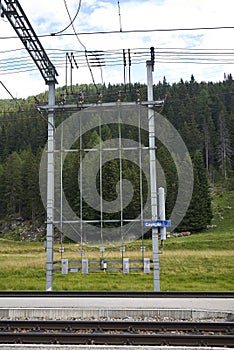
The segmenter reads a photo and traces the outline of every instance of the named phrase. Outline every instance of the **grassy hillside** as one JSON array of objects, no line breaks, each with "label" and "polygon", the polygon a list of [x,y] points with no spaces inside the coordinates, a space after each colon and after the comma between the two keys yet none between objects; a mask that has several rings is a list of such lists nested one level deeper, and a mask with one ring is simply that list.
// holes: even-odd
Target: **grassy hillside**
[{"label": "grassy hillside", "polygon": [[234,191],[214,190],[212,196],[213,201],[212,199],[213,206],[212,204],[213,216],[213,223],[216,227],[213,232],[219,231],[226,232],[230,232],[234,233]]},{"label": "grassy hillside", "polygon": [[[213,222],[214,227],[204,232],[183,237],[169,238],[165,243],[164,253],[160,255],[160,268],[161,290],[190,291],[234,291],[233,277],[234,273],[234,230],[233,226],[234,210],[234,192],[228,192],[216,191],[213,196],[214,215]],[[45,251],[41,242],[16,242],[0,239],[0,290],[45,290]],[[152,272],[146,275],[141,272],[136,272],[125,275],[120,272],[100,272],[84,275],[77,273],[71,273],[63,275],[57,271],[54,275],[54,290],[153,290],[153,277]],[[140,259],[141,255],[140,248],[142,241],[137,241],[126,246],[125,258]],[[79,244],[66,244],[63,258],[79,260]],[[91,259],[100,259],[99,247],[85,247],[85,257]],[[106,247],[106,259],[121,259],[119,247]],[[146,247],[145,257],[151,257],[151,241],[147,240],[143,243]],[[59,261],[60,255],[56,245],[54,259]]]}]

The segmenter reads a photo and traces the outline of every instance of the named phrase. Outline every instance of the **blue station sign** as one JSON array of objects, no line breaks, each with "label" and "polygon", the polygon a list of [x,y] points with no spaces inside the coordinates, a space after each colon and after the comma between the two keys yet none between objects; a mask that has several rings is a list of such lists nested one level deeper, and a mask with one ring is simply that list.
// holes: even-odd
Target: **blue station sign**
[{"label": "blue station sign", "polygon": [[170,227],[171,225],[171,220],[145,220],[144,223],[144,227],[147,228],[153,228]]}]

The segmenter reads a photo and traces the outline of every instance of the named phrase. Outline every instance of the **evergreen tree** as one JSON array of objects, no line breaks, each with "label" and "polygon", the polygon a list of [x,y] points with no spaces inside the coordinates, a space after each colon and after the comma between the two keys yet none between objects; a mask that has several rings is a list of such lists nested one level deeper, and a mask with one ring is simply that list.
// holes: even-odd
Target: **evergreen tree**
[{"label": "evergreen tree", "polygon": [[[165,175],[166,179],[166,188],[166,217],[169,218],[175,204],[178,188],[178,182],[177,173],[174,162],[171,156],[167,150],[166,151],[165,147],[161,146],[157,151],[157,158],[159,161],[161,165]],[[158,188],[160,186],[159,182],[158,184]]]},{"label": "evergreen tree", "polygon": [[22,165],[22,177],[23,195],[21,200],[22,206],[22,213],[23,217],[32,221],[33,225],[35,225],[38,218],[40,218],[41,211],[40,208],[40,204],[39,181],[39,173],[38,168],[37,157],[33,153],[30,148],[21,153]]},{"label": "evergreen tree", "polygon": [[231,149],[229,133],[227,126],[225,115],[224,111],[221,111],[219,115],[219,135],[218,156],[218,161],[220,165],[222,173],[222,174],[226,180],[228,177],[228,166],[230,158],[232,154],[232,149]]},{"label": "evergreen tree", "polygon": [[[209,193],[206,175],[211,179],[216,179],[211,173],[218,174],[219,181],[228,177],[227,185],[233,183],[234,173],[234,83],[231,74],[227,74],[223,82],[215,83],[197,83],[192,74],[190,81],[181,81],[170,86],[165,77],[154,89],[154,95],[156,99],[162,99],[167,94],[167,99],[162,111],[163,115],[173,124],[182,137],[190,153],[194,155],[194,194],[189,210],[181,225],[185,229],[197,230],[206,227],[211,218]],[[41,217],[45,214],[40,198],[38,179],[38,172],[40,161],[40,149],[44,147],[47,137],[47,123],[34,107],[34,99],[30,97],[22,102],[22,110],[8,100],[0,100],[1,111],[0,116],[0,214],[3,219],[8,215],[21,214],[25,219]],[[63,186],[66,197],[72,208],[79,214],[81,201],[77,178],[81,160],[87,148],[99,147],[100,140],[105,141],[119,137],[119,128],[117,124],[105,125],[91,130],[82,136],[82,152],[69,152],[66,157],[63,168]],[[71,101],[82,89],[87,103],[97,103],[97,89],[103,93],[103,102],[115,102],[119,98],[123,101],[135,101],[138,91],[141,96],[141,100],[145,102],[147,88],[145,84],[136,83],[126,85],[120,84],[104,86],[89,84],[78,85],[73,87],[74,94],[68,98],[67,102]],[[117,153],[116,158],[105,163],[102,170],[102,186],[104,200],[114,201],[117,197],[116,185],[120,179],[120,166]],[[173,159],[159,144],[157,155],[164,170],[167,180],[167,215],[171,212],[175,202],[177,191],[177,179],[173,169]],[[136,166],[127,161],[123,161],[122,177],[130,180],[134,188],[133,203],[123,210],[126,217],[133,218],[139,211],[139,173]],[[122,137],[139,142],[138,129],[122,124],[121,129]],[[82,202],[84,217],[98,219],[101,214]],[[93,171],[93,161],[97,156],[98,152],[93,152],[89,155],[90,171]],[[141,143],[148,147],[148,133],[142,130]],[[57,124],[68,117],[65,111],[55,119]],[[48,96],[41,95],[37,98],[41,101],[48,101]],[[65,89],[56,91],[57,101]],[[80,149],[79,140],[71,147]],[[96,184],[100,191],[100,181],[98,173]],[[84,185],[91,197],[88,181]],[[106,213],[104,218],[111,218],[111,214]],[[171,137],[164,134],[164,139]],[[121,215],[117,212],[115,218]],[[98,112],[95,118],[99,118]],[[136,115],[130,115],[131,119]]]},{"label": "evergreen tree", "polygon": [[19,155],[15,152],[11,153],[6,160],[4,171],[4,189],[5,193],[6,211],[9,216],[21,215],[22,201],[23,190],[22,181],[22,162]]},{"label": "evergreen tree", "polygon": [[4,162],[8,153],[8,143],[6,129],[4,125],[2,125],[2,127],[0,129],[0,162]]},{"label": "evergreen tree", "polygon": [[196,151],[194,157],[193,163],[194,167],[194,187],[192,199],[190,205],[188,209],[185,217],[180,225],[179,224],[178,230],[189,230],[194,232],[206,229],[211,222],[212,216],[211,204],[211,200],[206,172],[201,151]]},{"label": "evergreen tree", "polygon": [[2,164],[0,164],[0,195],[1,193],[0,198],[0,216],[1,220],[6,215],[6,211],[5,200],[3,193],[4,195],[4,168]]}]

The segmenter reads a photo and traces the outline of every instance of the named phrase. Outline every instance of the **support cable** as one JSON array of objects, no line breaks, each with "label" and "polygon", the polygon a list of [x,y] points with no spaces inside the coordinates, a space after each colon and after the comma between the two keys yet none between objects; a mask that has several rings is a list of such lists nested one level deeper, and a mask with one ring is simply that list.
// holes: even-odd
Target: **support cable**
[{"label": "support cable", "polygon": [[42,111],[39,107],[39,102],[35,96],[34,97],[34,101],[35,107],[38,112],[43,120],[44,120],[51,126],[54,131],[55,131],[55,127],[54,124],[53,124],[44,116]]},{"label": "support cable", "polygon": [[17,100],[11,93],[7,88],[3,82],[1,80],[0,82],[3,87],[11,97],[17,104],[19,107],[20,111],[21,111],[21,107],[18,101]]},{"label": "support cable", "polygon": [[[85,56],[86,62],[90,72],[93,83],[96,89],[96,90],[98,94],[99,90],[96,84],[94,77],[89,61],[87,53],[88,52],[86,47],[81,41],[78,35],[75,30],[74,23],[72,21],[71,16],[69,10],[67,6],[66,0],[64,0],[65,5],[67,13],[70,19],[72,28],[73,28],[74,33],[80,45],[84,48],[85,52]],[[101,70],[101,67],[100,68]]]},{"label": "support cable", "polygon": [[[68,29],[74,22],[78,15],[80,11],[81,5],[81,0],[80,0],[78,6],[77,10],[75,15],[68,25],[63,29],[55,33],[51,33],[52,36],[54,36],[62,33]],[[67,5],[66,0],[64,0],[65,7],[67,8]]]}]

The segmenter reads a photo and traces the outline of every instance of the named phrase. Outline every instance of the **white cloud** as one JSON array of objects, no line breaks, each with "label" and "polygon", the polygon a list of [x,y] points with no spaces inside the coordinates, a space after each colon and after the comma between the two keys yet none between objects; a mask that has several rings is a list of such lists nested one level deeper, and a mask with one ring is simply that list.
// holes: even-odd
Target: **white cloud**
[{"label": "white cloud", "polygon": [[[120,0],[121,25],[123,30],[135,30],[202,27],[221,26],[232,26],[234,5],[233,0],[223,0],[222,2],[215,0],[135,0],[128,1]],[[135,33],[124,33],[104,35],[79,35],[80,39],[87,49],[98,50],[146,48],[153,46],[157,48],[206,49],[231,49],[231,39],[234,29],[216,30],[184,31]],[[66,27],[70,21],[64,5],[64,0],[43,0],[39,2],[35,0],[20,0],[20,3],[35,31],[38,35],[54,33]],[[79,15],[74,24],[77,32],[120,30],[120,20],[117,0],[83,0]],[[158,62],[160,58],[156,56],[156,64],[154,78],[155,82],[162,80],[165,75],[169,83],[177,82],[182,78],[187,81],[193,73],[197,81],[215,81],[222,80],[224,72],[233,74],[233,67],[230,63],[225,65],[217,64],[204,65],[198,64],[172,63]],[[6,65],[0,64],[1,81],[6,85],[12,94],[18,97],[25,97],[42,92],[47,89],[39,72],[32,72],[5,74]],[[39,38],[50,57],[55,57],[50,49],[77,50],[83,50],[82,46],[74,35],[68,35],[57,37],[52,36]],[[10,58],[19,57],[19,62],[27,55],[26,51],[6,53],[5,51],[23,47],[19,39],[0,39],[0,63],[8,57],[10,65]],[[115,67],[103,68],[104,81],[113,83],[123,82],[123,67]],[[78,71],[74,71],[73,83],[88,83],[92,82],[89,70],[81,67]],[[132,81],[146,81],[145,64],[132,68]],[[0,36],[15,36],[15,33],[6,19],[0,18]],[[67,4],[71,17],[75,15],[79,1],[75,0],[67,0]],[[58,81],[62,87],[65,83],[65,67],[56,66],[59,73]],[[100,69],[93,69],[96,82],[101,82],[101,76]],[[0,86],[0,98],[8,98],[6,91]],[[65,51],[63,55],[59,55],[65,64]],[[72,33],[71,26],[65,33]],[[28,56],[28,63],[32,59]]]}]

